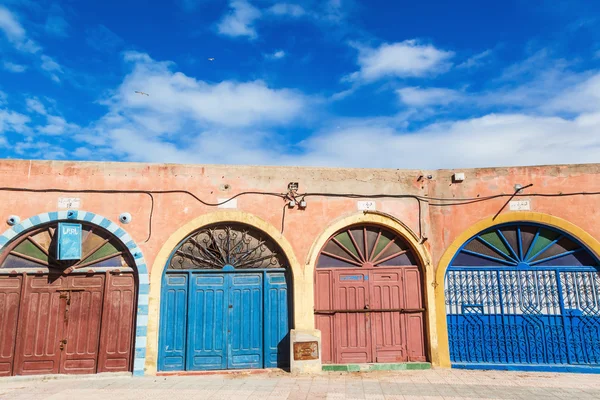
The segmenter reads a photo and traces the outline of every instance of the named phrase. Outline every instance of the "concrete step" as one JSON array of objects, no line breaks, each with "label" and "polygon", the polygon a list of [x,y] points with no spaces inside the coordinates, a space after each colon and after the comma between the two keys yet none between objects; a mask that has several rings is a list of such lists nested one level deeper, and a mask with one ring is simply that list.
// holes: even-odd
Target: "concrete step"
[{"label": "concrete step", "polygon": [[378,363],[356,364],[328,364],[322,366],[323,371],[332,372],[357,372],[380,371],[389,371],[412,370],[423,370],[431,368],[431,363],[425,362],[408,362],[406,363]]}]

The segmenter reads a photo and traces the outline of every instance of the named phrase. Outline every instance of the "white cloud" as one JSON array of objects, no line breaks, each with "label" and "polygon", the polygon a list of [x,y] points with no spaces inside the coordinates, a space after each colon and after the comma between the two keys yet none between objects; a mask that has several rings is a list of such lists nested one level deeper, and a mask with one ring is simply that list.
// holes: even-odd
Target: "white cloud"
[{"label": "white cloud", "polygon": [[58,72],[63,72],[62,67],[54,60],[50,57],[46,55],[42,55],[41,57],[42,63],[41,68],[46,71],[51,72],[55,71]]},{"label": "white cloud", "polygon": [[430,88],[410,87],[407,87],[397,90],[401,102],[409,106],[420,107],[439,105],[447,105],[462,100],[464,97],[463,93],[455,90],[444,88]]},{"label": "white cloud", "polygon": [[7,8],[0,6],[0,29],[2,29],[9,40],[16,42],[23,40],[26,36],[26,32],[17,19]]},{"label": "white cloud", "polygon": [[[213,85],[171,70],[173,63],[153,61],[148,55],[137,53],[126,53],[125,60],[135,60],[132,73],[126,77],[115,95],[110,101],[113,111],[123,115],[125,111],[144,120],[158,119],[164,121],[174,120],[179,121],[189,120],[202,125],[214,124],[222,126],[238,127],[265,124],[282,124],[298,117],[305,107],[306,101],[304,96],[294,91],[286,89],[270,89],[265,82],[259,80],[246,82],[224,81]],[[134,92],[140,90],[150,95],[144,96]]]},{"label": "white cloud", "polygon": [[[76,134],[75,139],[94,147],[94,156],[116,154],[123,159],[144,161],[260,163],[274,151],[280,138],[272,133],[272,129],[287,126],[300,118],[307,109],[308,98],[295,90],[270,88],[264,81],[206,83],[176,71],[172,62],[158,62],[141,53],[124,53],[124,59],[131,63],[132,71],[127,75],[111,97],[103,101],[109,109],[106,115],[92,125]],[[138,95],[134,91],[143,91],[150,96]]]},{"label": "white cloud", "polygon": [[60,82],[60,77],[59,79],[58,73],[62,74],[63,70],[61,66],[54,60],[50,57],[46,55],[42,55],[41,58],[42,62],[41,66],[42,70],[47,71],[52,80],[58,83]]},{"label": "white cloud", "polygon": [[230,2],[230,10],[217,25],[218,32],[223,35],[234,37],[245,36],[253,39],[257,37],[256,31],[253,25],[256,20],[261,17],[261,11],[249,3],[245,0],[234,0]]},{"label": "white cloud", "polygon": [[4,109],[0,109],[0,133],[11,132],[23,133],[27,131],[27,124],[31,119],[26,115],[9,110]]},{"label": "white cloud", "polygon": [[3,66],[6,71],[17,73],[21,73],[27,70],[27,66],[7,61],[3,61]]},{"label": "white cloud", "polygon": [[600,110],[600,74],[592,76],[584,81],[573,86],[565,90],[561,96],[555,98],[543,107],[548,111],[561,112],[581,113],[583,112],[592,113]]},{"label": "white cloud", "polygon": [[47,111],[45,107],[42,102],[35,98],[27,98],[29,99],[26,99],[27,110],[32,111],[44,116],[48,115]]},{"label": "white cloud", "polygon": [[283,16],[300,17],[305,15],[306,13],[303,7],[297,4],[283,3],[277,3],[272,6],[267,10],[274,15]]},{"label": "white cloud", "polygon": [[543,117],[520,114],[490,114],[482,117],[429,125],[422,129],[411,132],[390,124],[367,127],[362,125],[352,126],[339,130],[328,129],[304,142],[305,154],[299,157],[291,157],[284,160],[293,164],[319,166],[389,168],[456,168],[600,162],[600,135],[595,134],[600,128],[600,114],[584,116],[571,120],[554,117]]},{"label": "white cloud", "polygon": [[285,51],[281,50],[278,50],[273,53],[269,54],[266,55],[267,58],[271,59],[275,59],[275,60],[284,58],[286,55]]},{"label": "white cloud", "polygon": [[80,127],[77,125],[72,123],[68,123],[63,117],[50,114],[43,103],[38,98],[26,98],[26,104],[27,108],[30,112],[34,112],[46,118],[46,125],[42,125],[34,127],[34,131],[41,134],[50,136],[61,135],[68,132],[74,132]]},{"label": "white cloud", "polygon": [[0,105],[3,105],[7,103],[7,101],[8,95],[4,92],[0,90]]},{"label": "white cloud", "polygon": [[6,7],[0,6],[0,31],[3,31],[8,40],[20,51],[31,53],[39,52],[40,48],[35,42],[28,38],[25,30],[18,20],[18,18],[9,10]]},{"label": "white cloud", "polygon": [[492,54],[492,50],[489,49],[474,55],[469,58],[463,62],[457,65],[457,68],[464,69],[469,69],[481,66],[485,64]]},{"label": "white cloud", "polygon": [[415,40],[409,40],[391,44],[383,44],[377,48],[372,48],[356,45],[359,53],[357,62],[361,69],[350,75],[348,79],[353,80],[373,81],[385,77],[422,77],[443,72],[450,67],[450,60],[455,54],[451,51],[445,51],[428,44],[422,44]]}]

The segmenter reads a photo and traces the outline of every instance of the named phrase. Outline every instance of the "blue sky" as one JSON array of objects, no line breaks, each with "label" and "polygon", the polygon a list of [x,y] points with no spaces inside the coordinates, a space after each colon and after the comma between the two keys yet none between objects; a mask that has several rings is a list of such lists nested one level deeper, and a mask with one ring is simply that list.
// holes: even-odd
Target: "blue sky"
[{"label": "blue sky", "polygon": [[584,0],[423,1],[294,0],[252,0],[94,1],[0,0],[0,157],[45,159],[398,168],[447,168],[600,162],[600,2]]}]

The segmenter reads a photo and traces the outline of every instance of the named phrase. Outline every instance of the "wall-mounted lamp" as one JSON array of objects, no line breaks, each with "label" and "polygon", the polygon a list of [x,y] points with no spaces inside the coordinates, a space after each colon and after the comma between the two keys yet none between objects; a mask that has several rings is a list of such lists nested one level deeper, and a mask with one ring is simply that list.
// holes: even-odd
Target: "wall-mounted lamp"
[{"label": "wall-mounted lamp", "polygon": [[307,207],[307,202],[305,200],[301,200],[298,205],[299,205],[299,208],[304,209]]}]

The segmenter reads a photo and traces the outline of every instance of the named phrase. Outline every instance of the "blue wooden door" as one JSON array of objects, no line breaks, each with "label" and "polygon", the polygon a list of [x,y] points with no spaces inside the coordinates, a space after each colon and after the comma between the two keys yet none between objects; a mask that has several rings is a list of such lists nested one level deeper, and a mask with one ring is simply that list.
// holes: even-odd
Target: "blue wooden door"
[{"label": "blue wooden door", "polygon": [[279,367],[284,367],[289,365],[289,343],[288,304],[288,290],[285,272],[271,272],[265,274],[265,279],[264,300],[265,304],[264,323],[264,355],[265,353],[264,365],[266,368]]},{"label": "blue wooden door", "polygon": [[263,273],[254,273],[230,274],[228,278],[228,286],[229,296],[227,337],[228,341],[228,368],[232,369],[247,368],[263,368]]},{"label": "blue wooden door", "polygon": [[158,369],[162,371],[179,371],[185,369],[185,356],[187,329],[188,282],[189,274],[185,273],[171,273],[164,276],[161,299],[161,306],[159,340],[159,346],[160,352],[159,356]]},{"label": "blue wooden door", "polygon": [[224,318],[227,307],[228,276],[223,274],[191,274],[190,296],[189,297],[187,357],[186,370],[204,370],[223,369],[227,368],[226,322]]},{"label": "blue wooden door", "polygon": [[163,281],[161,315],[159,361],[158,366],[160,371],[204,370],[278,367],[289,366],[288,290],[285,272],[277,271],[205,273],[201,272],[184,271],[167,273]]}]

